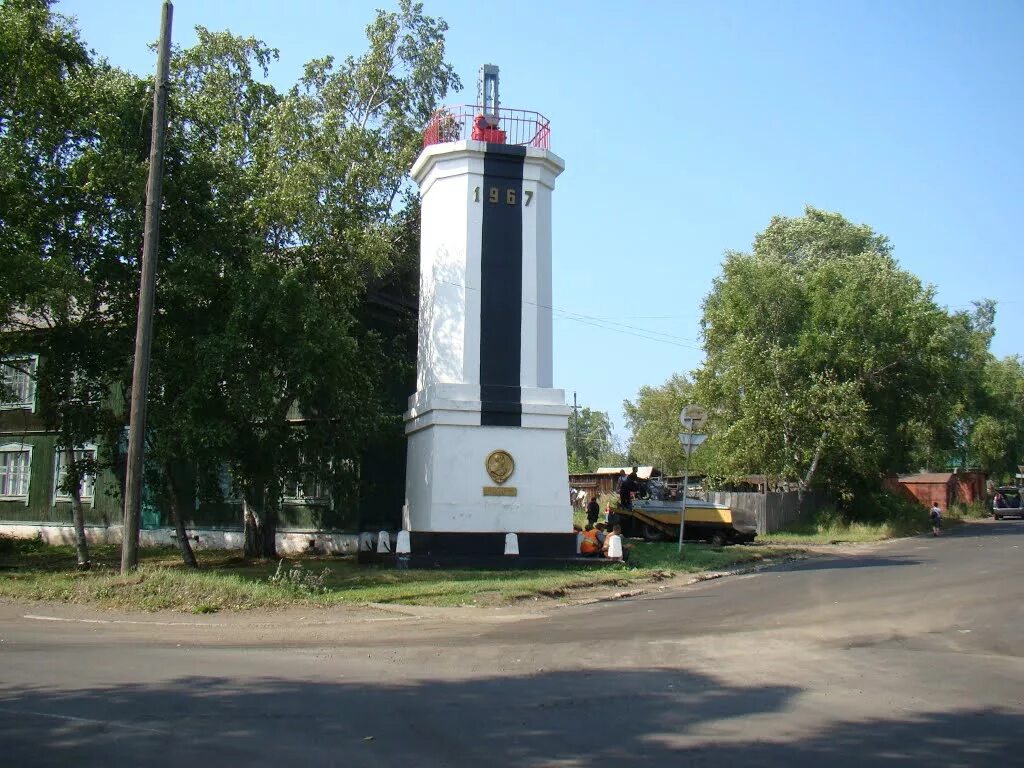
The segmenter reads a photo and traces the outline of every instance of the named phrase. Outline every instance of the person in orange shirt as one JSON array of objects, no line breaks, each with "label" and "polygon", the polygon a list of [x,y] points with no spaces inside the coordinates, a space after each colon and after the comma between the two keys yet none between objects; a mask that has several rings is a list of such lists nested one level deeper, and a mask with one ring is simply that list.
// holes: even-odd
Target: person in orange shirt
[{"label": "person in orange shirt", "polygon": [[598,538],[598,532],[593,525],[588,523],[583,532],[583,538],[580,544],[580,554],[584,556],[595,556],[601,553],[602,546]]}]

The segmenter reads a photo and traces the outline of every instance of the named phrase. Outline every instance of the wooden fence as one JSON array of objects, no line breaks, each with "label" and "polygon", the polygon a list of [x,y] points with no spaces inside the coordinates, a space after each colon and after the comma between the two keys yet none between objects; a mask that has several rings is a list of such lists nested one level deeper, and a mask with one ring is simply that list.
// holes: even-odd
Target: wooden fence
[{"label": "wooden fence", "polygon": [[728,506],[733,509],[755,513],[757,521],[757,533],[762,534],[775,532],[793,527],[802,521],[811,518],[821,509],[830,503],[829,495],[820,491],[805,492],[801,504],[797,492],[772,492],[768,493],[748,492],[705,492],[702,497],[708,501]]}]

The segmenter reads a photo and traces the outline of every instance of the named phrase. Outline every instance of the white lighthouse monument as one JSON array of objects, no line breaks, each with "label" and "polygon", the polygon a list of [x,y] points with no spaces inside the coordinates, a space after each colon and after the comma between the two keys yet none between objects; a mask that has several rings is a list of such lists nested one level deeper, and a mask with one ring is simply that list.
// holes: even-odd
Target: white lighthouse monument
[{"label": "white lighthouse monument", "polygon": [[404,416],[408,443],[404,527],[408,531],[412,557],[437,561],[566,558],[575,555],[565,439],[569,412],[562,390],[552,389],[552,192],[565,163],[550,150],[550,123],[540,114],[499,107],[498,68],[487,64],[481,69],[477,105],[438,110],[425,133],[424,148],[411,170],[422,196],[417,387]]}]

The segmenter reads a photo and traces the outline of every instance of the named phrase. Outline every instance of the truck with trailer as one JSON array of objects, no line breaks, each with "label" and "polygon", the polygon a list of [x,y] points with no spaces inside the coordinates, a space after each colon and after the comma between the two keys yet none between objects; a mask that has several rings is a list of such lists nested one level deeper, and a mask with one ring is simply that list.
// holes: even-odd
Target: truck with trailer
[{"label": "truck with trailer", "polygon": [[756,513],[737,509],[722,504],[686,497],[685,520],[683,516],[683,498],[671,495],[666,486],[652,478],[642,495],[632,501],[632,509],[617,508],[619,523],[627,536],[642,537],[650,541],[667,540],[678,540],[681,519],[684,527],[684,540],[695,541],[706,541],[715,545],[750,543],[754,541],[757,531]]}]

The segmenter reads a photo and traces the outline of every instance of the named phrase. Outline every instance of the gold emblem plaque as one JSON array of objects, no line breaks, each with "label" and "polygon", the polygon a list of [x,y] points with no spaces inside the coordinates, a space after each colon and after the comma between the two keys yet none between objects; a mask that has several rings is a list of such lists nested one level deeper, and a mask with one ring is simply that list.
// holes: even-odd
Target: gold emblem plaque
[{"label": "gold emblem plaque", "polygon": [[511,454],[504,450],[499,449],[491,452],[488,456],[485,463],[486,470],[491,479],[498,485],[502,485],[513,473],[515,468],[515,463]]},{"label": "gold emblem plaque", "polygon": [[513,497],[517,496],[517,488],[509,486],[484,486],[482,490],[484,496],[493,497]]}]

